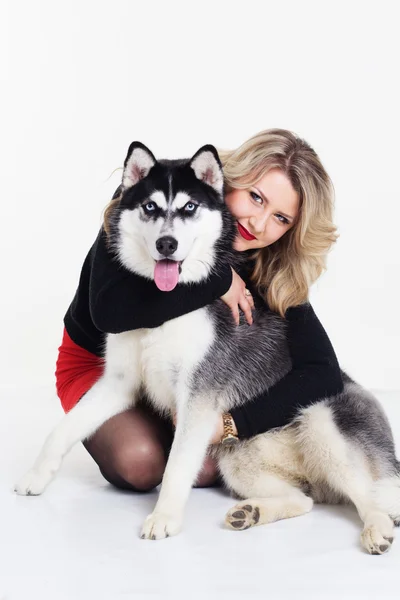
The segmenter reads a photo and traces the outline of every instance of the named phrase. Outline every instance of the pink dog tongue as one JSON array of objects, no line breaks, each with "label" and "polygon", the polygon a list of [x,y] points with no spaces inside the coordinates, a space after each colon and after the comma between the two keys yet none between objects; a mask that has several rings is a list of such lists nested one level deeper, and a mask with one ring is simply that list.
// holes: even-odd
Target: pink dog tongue
[{"label": "pink dog tongue", "polygon": [[179,278],[179,262],[166,259],[157,262],[155,266],[154,277],[155,282],[158,288],[162,291],[172,291],[176,286],[178,282]]}]

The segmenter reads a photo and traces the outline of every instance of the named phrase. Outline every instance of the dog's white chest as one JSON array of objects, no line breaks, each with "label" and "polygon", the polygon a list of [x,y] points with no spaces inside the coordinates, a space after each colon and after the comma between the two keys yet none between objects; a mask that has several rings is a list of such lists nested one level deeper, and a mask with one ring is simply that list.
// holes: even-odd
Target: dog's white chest
[{"label": "dog's white chest", "polygon": [[204,308],[170,321],[155,329],[146,331],[141,337],[140,344],[141,348],[140,357],[142,382],[154,401],[161,407],[170,408],[175,406],[175,401],[177,386],[185,383],[204,357],[214,340],[214,327],[207,310]]}]

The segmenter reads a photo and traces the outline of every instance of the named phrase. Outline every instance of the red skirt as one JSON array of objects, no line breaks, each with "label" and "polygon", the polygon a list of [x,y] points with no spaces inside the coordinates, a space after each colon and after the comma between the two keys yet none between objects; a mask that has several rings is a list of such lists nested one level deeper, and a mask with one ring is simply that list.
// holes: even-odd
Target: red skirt
[{"label": "red skirt", "polygon": [[102,375],[104,370],[104,360],[74,343],[64,327],[63,337],[56,363],[56,369],[55,373],[57,394],[60,399],[62,407],[67,414],[77,403],[80,399],[94,384]]}]

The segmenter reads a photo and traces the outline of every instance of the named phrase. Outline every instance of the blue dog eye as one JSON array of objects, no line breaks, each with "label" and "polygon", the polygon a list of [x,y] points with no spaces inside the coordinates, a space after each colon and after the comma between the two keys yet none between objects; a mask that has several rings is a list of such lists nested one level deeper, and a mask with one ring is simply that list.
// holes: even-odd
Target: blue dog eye
[{"label": "blue dog eye", "polygon": [[196,210],[197,206],[197,205],[191,202],[188,202],[184,207],[185,212],[194,212]]},{"label": "blue dog eye", "polygon": [[149,202],[142,206],[148,212],[153,212],[156,208],[156,206],[154,202]]}]

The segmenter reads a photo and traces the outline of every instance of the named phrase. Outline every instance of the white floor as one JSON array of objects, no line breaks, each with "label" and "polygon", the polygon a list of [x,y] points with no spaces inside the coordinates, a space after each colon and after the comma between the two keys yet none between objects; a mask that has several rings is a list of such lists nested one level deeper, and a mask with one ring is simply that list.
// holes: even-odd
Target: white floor
[{"label": "white floor", "polygon": [[[78,600],[82,599],[111,600],[122,598],[223,598],[309,599],[352,598],[400,598],[400,532],[389,555],[369,556],[359,545],[360,522],[357,513],[350,507],[315,506],[309,515],[239,532],[229,531],[222,526],[224,513],[235,503],[222,489],[193,490],[187,512],[186,526],[182,535],[157,542],[141,540],[138,536],[142,522],[154,505],[157,494],[140,495],[116,490],[105,482],[91,458],[79,444],[66,459],[62,470],[42,497],[19,497],[12,493],[13,482],[30,466],[46,435],[62,414],[52,388],[29,390],[1,389],[0,454],[0,600]],[[377,393],[391,421],[400,455],[400,393]]]}]

